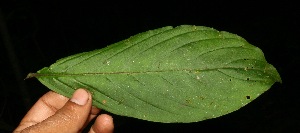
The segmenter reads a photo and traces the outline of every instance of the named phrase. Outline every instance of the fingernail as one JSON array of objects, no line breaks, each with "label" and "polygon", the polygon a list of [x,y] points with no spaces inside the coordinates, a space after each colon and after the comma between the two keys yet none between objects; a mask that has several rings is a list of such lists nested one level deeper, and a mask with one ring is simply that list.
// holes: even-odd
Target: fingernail
[{"label": "fingernail", "polygon": [[71,101],[79,105],[85,105],[87,102],[89,98],[89,95],[87,91],[83,89],[79,89],[75,91],[70,101]]}]

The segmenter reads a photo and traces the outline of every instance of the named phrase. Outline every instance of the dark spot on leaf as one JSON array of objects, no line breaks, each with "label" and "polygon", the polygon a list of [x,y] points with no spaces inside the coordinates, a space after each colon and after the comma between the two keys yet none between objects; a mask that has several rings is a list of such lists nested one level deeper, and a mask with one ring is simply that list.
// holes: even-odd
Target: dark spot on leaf
[{"label": "dark spot on leaf", "polygon": [[159,62],[157,68],[159,69],[161,65],[161,62]]},{"label": "dark spot on leaf", "polygon": [[250,80],[250,78],[247,78],[247,80]]},{"label": "dark spot on leaf", "polygon": [[189,99],[187,99],[185,100],[187,104],[190,104],[191,102],[191,100]]},{"label": "dark spot on leaf", "polygon": [[250,96],[246,96],[246,99],[250,99]]},{"label": "dark spot on leaf", "polygon": [[197,96],[199,99],[204,100],[205,98],[201,96]]},{"label": "dark spot on leaf", "polygon": [[232,81],[232,79],[229,79],[229,81]]}]

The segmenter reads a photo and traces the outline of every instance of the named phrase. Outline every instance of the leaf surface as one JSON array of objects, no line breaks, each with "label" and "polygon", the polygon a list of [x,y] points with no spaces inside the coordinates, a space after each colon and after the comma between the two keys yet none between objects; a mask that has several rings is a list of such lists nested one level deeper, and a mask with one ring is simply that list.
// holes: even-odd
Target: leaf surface
[{"label": "leaf surface", "polygon": [[31,77],[37,77],[39,81],[52,90],[68,97],[78,88],[86,88],[93,94],[93,105],[110,112],[119,115],[132,117],[150,121],[167,123],[178,122],[194,122],[217,117],[230,113],[244,106],[256,98],[271,87],[276,82],[281,82],[281,78],[276,70],[271,64],[267,63],[262,51],[237,35],[202,26],[183,25],[174,28],[169,26],[141,33],[102,49],[81,53],[60,59],[49,67],[45,67],[34,74],[30,74]]}]

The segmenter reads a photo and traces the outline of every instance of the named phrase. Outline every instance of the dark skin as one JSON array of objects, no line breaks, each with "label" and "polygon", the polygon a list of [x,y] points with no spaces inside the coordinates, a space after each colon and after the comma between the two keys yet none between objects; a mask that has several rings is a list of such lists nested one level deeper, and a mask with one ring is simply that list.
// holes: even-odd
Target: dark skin
[{"label": "dark skin", "polygon": [[52,91],[50,91],[41,97],[30,110],[29,110],[13,133],[41,133],[39,132],[48,133],[58,132],[61,133],[77,133],[81,132],[90,121],[96,117],[95,122],[90,129],[89,133],[112,133],[114,128],[113,121],[112,117],[108,115],[104,114],[97,116],[100,111],[100,109],[92,106],[92,97],[90,93],[84,89],[77,89],[74,93],[70,99],[56,93]]}]

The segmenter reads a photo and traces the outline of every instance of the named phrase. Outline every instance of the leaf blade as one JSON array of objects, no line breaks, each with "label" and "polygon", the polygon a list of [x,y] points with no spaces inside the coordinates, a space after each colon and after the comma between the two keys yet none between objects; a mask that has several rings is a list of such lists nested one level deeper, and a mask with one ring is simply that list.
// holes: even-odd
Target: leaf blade
[{"label": "leaf blade", "polygon": [[226,32],[220,32],[211,28],[200,26],[193,26],[186,25],[173,28],[171,27],[166,27],[142,33],[120,42],[111,45],[106,48],[78,54],[61,59],[48,68],[44,68],[37,72],[37,79],[52,90],[69,97],[74,92],[76,88],[86,88],[93,93],[93,104],[110,112],[121,115],[128,116],[151,121],[162,122],[193,122],[221,116],[234,111],[240,108],[250,102],[269,88],[276,82],[281,82],[280,76],[274,67],[266,61],[262,52],[259,48],[255,47],[239,36]]}]

